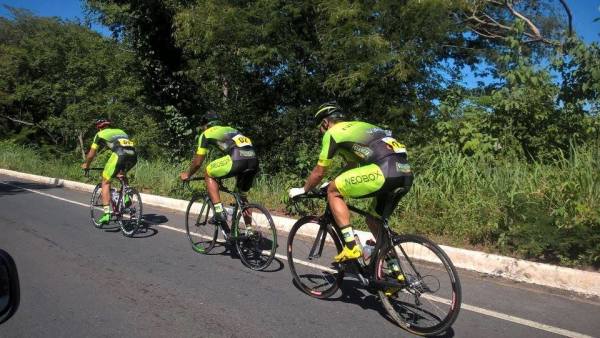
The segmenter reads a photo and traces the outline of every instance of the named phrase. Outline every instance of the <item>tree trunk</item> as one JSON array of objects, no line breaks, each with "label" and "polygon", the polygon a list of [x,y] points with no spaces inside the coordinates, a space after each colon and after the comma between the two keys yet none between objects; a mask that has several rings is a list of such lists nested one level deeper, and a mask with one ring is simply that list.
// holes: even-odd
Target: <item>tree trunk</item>
[{"label": "tree trunk", "polygon": [[81,150],[82,158],[85,162],[86,157],[85,148],[84,149],[83,138],[83,133],[81,132],[78,133],[78,139],[80,148]]}]

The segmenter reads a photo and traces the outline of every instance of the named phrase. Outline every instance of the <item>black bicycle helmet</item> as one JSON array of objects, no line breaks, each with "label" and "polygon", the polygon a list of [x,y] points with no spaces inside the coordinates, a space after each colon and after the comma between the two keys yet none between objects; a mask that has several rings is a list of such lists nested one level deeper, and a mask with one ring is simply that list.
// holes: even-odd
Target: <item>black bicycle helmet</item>
[{"label": "black bicycle helmet", "polygon": [[318,109],[314,117],[315,125],[319,125],[324,118],[328,117],[343,118],[344,116],[341,109],[337,103],[333,102],[329,102],[321,105]]}]

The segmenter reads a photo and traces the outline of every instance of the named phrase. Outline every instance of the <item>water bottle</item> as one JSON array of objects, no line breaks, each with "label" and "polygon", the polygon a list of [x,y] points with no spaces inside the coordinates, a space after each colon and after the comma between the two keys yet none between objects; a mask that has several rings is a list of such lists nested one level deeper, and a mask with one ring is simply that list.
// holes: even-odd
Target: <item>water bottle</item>
[{"label": "water bottle", "polygon": [[117,203],[119,198],[119,193],[115,190],[117,189],[111,188],[111,197],[113,201],[114,205],[115,204]]},{"label": "water bottle", "polygon": [[375,242],[370,239],[369,240],[368,239],[363,247],[362,246],[363,257],[366,263],[367,262],[369,261],[373,251],[374,250]]}]

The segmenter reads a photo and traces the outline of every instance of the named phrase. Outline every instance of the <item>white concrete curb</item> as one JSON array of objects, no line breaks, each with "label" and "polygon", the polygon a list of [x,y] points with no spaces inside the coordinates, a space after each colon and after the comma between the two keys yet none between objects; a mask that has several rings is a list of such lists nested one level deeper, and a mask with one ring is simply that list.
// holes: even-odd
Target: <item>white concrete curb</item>
[{"label": "white concrete curb", "polygon": [[[441,246],[451,259],[456,267],[506,278],[517,281],[535,284],[572,291],[591,296],[600,296],[600,273],[580,270],[533,262],[497,255],[446,246]],[[92,192],[95,186],[88,184],[73,181],[28,174],[0,168],[0,174],[7,175],[44,184],[59,186],[88,192]],[[186,211],[188,201],[148,194],[141,194],[144,203],[180,211]],[[289,218],[277,216],[272,216],[278,231],[289,232],[296,220]],[[368,238],[373,238],[369,232],[357,231],[361,243],[365,243]]]}]

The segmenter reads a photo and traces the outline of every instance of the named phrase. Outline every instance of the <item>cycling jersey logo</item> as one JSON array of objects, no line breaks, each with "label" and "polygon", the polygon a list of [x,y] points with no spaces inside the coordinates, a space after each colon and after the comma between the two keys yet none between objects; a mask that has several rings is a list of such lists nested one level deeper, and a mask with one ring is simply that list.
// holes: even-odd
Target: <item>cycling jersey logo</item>
[{"label": "cycling jersey logo", "polygon": [[225,151],[228,147],[228,146],[227,142],[220,141],[216,141],[217,145],[221,151]]},{"label": "cycling jersey logo", "polygon": [[349,122],[340,130],[345,131],[349,129],[349,128],[353,127],[354,123],[353,122]]},{"label": "cycling jersey logo", "polygon": [[374,173],[364,174],[361,174],[351,177],[345,179],[345,184],[350,185],[365,183],[377,180],[378,178],[382,176],[382,174],[378,172]]},{"label": "cycling jersey logo", "polygon": [[359,144],[353,144],[352,149],[355,154],[362,159],[370,157],[372,155],[373,151],[367,147],[363,146]]},{"label": "cycling jersey logo", "polygon": [[255,157],[256,155],[254,151],[252,150],[240,150],[240,152],[239,152],[242,157]]},{"label": "cycling jersey logo", "polygon": [[411,172],[411,168],[409,164],[405,163],[396,163],[396,171],[402,173],[409,173]]},{"label": "cycling jersey logo", "polygon": [[134,145],[134,143],[130,140],[129,139],[125,139],[121,138],[122,139],[118,139],[119,144],[124,147],[133,147]]},{"label": "cycling jersey logo", "polygon": [[211,163],[211,164],[214,168],[218,168],[228,164],[229,162],[229,158],[223,158],[225,159],[216,160]]},{"label": "cycling jersey logo", "polygon": [[376,134],[380,132],[385,132],[385,130],[379,127],[373,127],[375,128],[370,128],[367,130],[366,131],[367,134]]}]

